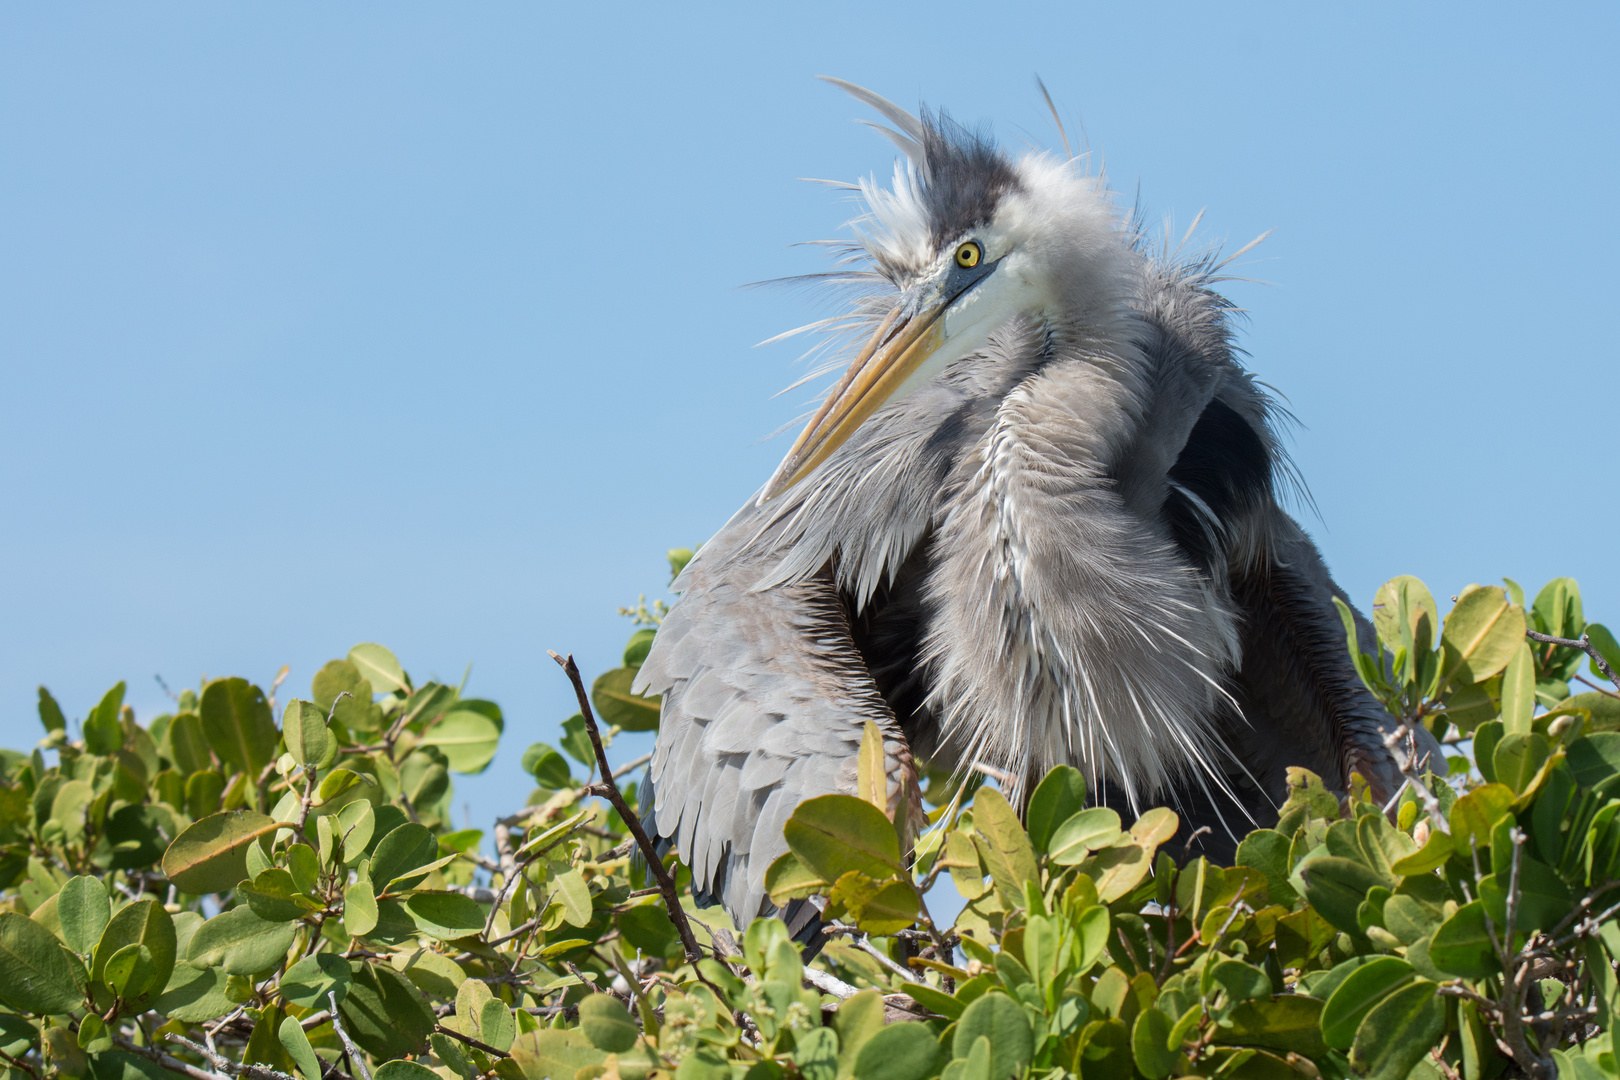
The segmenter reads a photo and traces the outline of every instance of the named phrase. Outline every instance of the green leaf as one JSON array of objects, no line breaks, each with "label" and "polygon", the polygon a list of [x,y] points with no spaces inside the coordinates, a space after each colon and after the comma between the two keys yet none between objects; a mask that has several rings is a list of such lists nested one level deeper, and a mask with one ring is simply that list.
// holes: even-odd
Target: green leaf
[{"label": "green leaf", "polygon": [[1325,856],[1308,860],[1300,869],[1305,882],[1305,899],[1329,922],[1337,928],[1353,935],[1361,933],[1356,911],[1372,888],[1386,885],[1386,881],[1363,863],[1342,857]]},{"label": "green leaf", "polygon": [[1279,995],[1266,1000],[1245,1002],[1232,1009],[1228,1017],[1232,1026],[1216,1028],[1215,1042],[1220,1044],[1256,1046],[1298,1054],[1309,1060],[1318,1061],[1326,1056],[1327,1048],[1322,1039],[1320,1024],[1323,1003],[1315,998],[1299,995]]},{"label": "green leaf", "polygon": [[73,957],[50,932],[26,916],[13,912],[0,913],[0,1002],[13,1010],[41,1014],[63,1014],[84,1003],[74,976],[75,964]]},{"label": "green leaf", "polygon": [[517,1030],[512,1011],[505,1001],[498,998],[493,998],[482,1004],[479,1010],[478,1028],[484,1042],[504,1052],[509,1049],[517,1034]]},{"label": "green leaf", "polygon": [[1436,968],[1459,977],[1477,979],[1499,973],[1500,969],[1487,927],[1483,901],[1475,900],[1462,907],[1445,922],[1435,934],[1429,948],[1429,960]]},{"label": "green leaf", "polygon": [[1414,978],[1412,965],[1399,957],[1382,956],[1352,970],[1326,999],[1321,1016],[1323,1037],[1328,1046],[1337,1049],[1349,1049],[1355,1040],[1357,1028],[1372,1008],[1388,994],[1403,986]]},{"label": "green leaf", "polygon": [[334,721],[351,732],[368,732],[378,730],[382,720],[381,708],[373,702],[374,691],[371,683],[362,677],[358,668],[348,660],[335,660],[329,662],[318,671],[312,681],[312,691],[316,704],[325,714],[330,713]]},{"label": "green leaf", "polygon": [[288,703],[283,715],[283,735],[288,751],[299,765],[312,765],[324,770],[335,760],[338,750],[338,743],[328,727],[324,713],[313,703],[296,699]]},{"label": "green leaf", "polygon": [[562,723],[563,736],[560,741],[563,749],[573,758],[589,769],[596,764],[594,746],[590,739],[582,714],[576,712]]},{"label": "green leaf", "polygon": [[1271,998],[1273,991],[1270,978],[1265,971],[1237,960],[1224,960],[1215,964],[1211,971],[1213,982],[1225,990],[1230,1000],[1236,1002]]},{"label": "green leaf", "polygon": [[1052,862],[1061,866],[1075,865],[1083,861],[1090,853],[1111,846],[1124,835],[1118,813],[1109,807],[1093,807],[1075,813],[1058,825],[1050,837],[1050,857]]},{"label": "green leaf", "polygon": [[[525,1080],[572,1080],[580,1069],[601,1064],[606,1055],[590,1043],[583,1031],[562,1029],[543,1029],[519,1035],[510,1049],[511,1059],[519,1066]],[[705,1051],[698,1051],[682,1062],[678,1075],[683,1080],[690,1080],[689,1064]],[[730,1072],[722,1058],[718,1077],[729,1078]]]},{"label": "green leaf", "polygon": [[567,760],[547,743],[535,742],[525,751],[521,765],[524,771],[533,776],[540,787],[555,790],[574,786]]},{"label": "green leaf", "polygon": [[123,947],[108,958],[102,974],[106,983],[122,1000],[134,1002],[161,989],[151,951],[145,945],[131,944]]},{"label": "green leaf", "polygon": [[437,1021],[435,1014],[426,1000],[404,976],[385,966],[357,961],[351,968],[353,979],[347,995],[340,1004],[341,1017],[352,1038],[361,1049],[378,1058],[398,1058],[421,1053]]},{"label": "green leaf", "polygon": [[247,773],[254,783],[263,768],[273,760],[280,736],[268,703],[260,689],[242,678],[215,679],[205,687],[201,698],[200,713],[203,732],[209,744],[220,759]]},{"label": "green leaf", "polygon": [[329,1007],[327,995],[334,992],[340,1003],[345,997],[352,979],[350,964],[341,957],[330,953],[320,953],[302,959],[289,967],[280,982],[280,992],[287,1002],[306,1009],[319,1009]]},{"label": "green leaf", "polygon": [[581,1000],[578,1006],[580,1028],[594,1047],[612,1053],[622,1053],[631,1049],[637,1041],[639,1031],[627,1008],[611,995],[593,992]]},{"label": "green leaf", "polygon": [[1033,1033],[1023,1007],[1001,993],[993,992],[981,996],[970,1004],[956,1023],[953,1046],[957,1057],[965,1056],[977,1038],[987,1038],[991,1048],[990,1073],[992,1080],[1002,1080],[1020,1074],[1031,1059],[1034,1049]]},{"label": "green leaf", "polygon": [[[1588,623],[1584,631],[1589,641],[1613,670],[1620,672],[1620,643],[1612,632],[1602,623]],[[1589,662],[1590,674],[1608,684],[1608,678],[1597,666],[1595,662]]]},{"label": "green leaf", "polygon": [[1498,782],[1507,785],[1517,794],[1524,792],[1541,767],[1551,755],[1552,747],[1546,736],[1536,732],[1506,734],[1493,751],[1493,768]]},{"label": "green leaf", "polygon": [[501,733],[495,723],[487,717],[476,712],[458,709],[447,713],[422,736],[421,744],[436,747],[446,756],[453,771],[465,774],[479,774],[489,765],[495,755]]},{"label": "green leaf", "polygon": [[1168,1042],[1172,1027],[1172,1021],[1169,1016],[1155,1008],[1147,1008],[1138,1015],[1132,1032],[1132,1046],[1135,1063],[1143,1075],[1153,1080],[1161,1080],[1176,1071],[1180,1063],[1181,1055],[1169,1047]]},{"label": "green leaf", "polygon": [[1620,732],[1603,731],[1590,734],[1574,740],[1566,749],[1566,759],[1577,785],[1583,788],[1591,788],[1620,772]]},{"label": "green leaf", "polygon": [[902,872],[898,839],[893,825],[885,814],[870,803],[852,796],[833,794],[806,800],[796,808],[784,828],[784,835],[790,848],[804,864],[826,881],[834,882],[845,873],[854,870],[874,879],[883,879]]},{"label": "green leaf", "polygon": [[936,1073],[942,1052],[939,1042],[926,1025],[917,1022],[907,1021],[888,1025],[877,1030],[861,1045],[854,1058],[852,1074],[856,1080],[926,1080]]},{"label": "green leaf", "polygon": [[181,712],[171,720],[166,733],[169,755],[179,771],[189,777],[196,773],[213,768],[214,760],[203,729],[200,717],[191,712]]},{"label": "green leaf", "polygon": [[868,933],[881,936],[894,933],[910,926],[917,920],[920,909],[918,895],[910,880],[875,880],[856,870],[842,874],[831,890],[830,899],[845,905],[857,927]]},{"label": "green leaf", "polygon": [[1056,828],[1084,809],[1087,790],[1083,775],[1071,765],[1060,765],[1052,769],[1036,788],[1030,798],[1026,814],[1026,825],[1033,848],[1039,854],[1049,853],[1049,843]]},{"label": "green leaf", "polygon": [[983,787],[975,796],[974,805],[975,842],[998,890],[1006,902],[1022,905],[1024,896],[1024,882],[1039,880],[1033,847],[1016,814],[998,790]]},{"label": "green leaf", "polygon": [[173,919],[157,900],[145,900],[128,904],[112,916],[95,949],[90,972],[92,981],[106,983],[105,968],[115,954],[131,945],[145,946],[151,955],[153,967],[149,987],[151,996],[155,997],[165,987],[173,972],[177,958],[177,939]]},{"label": "green leaf", "polygon": [[776,858],[767,870],[765,878],[765,888],[773,903],[783,908],[790,900],[808,897],[828,888],[829,884],[804,865],[791,850]]},{"label": "green leaf", "polygon": [[625,731],[648,731],[657,730],[661,703],[659,696],[645,697],[632,692],[631,687],[638,673],[638,668],[622,667],[607,672],[597,678],[592,685],[591,700],[599,719],[605,723],[615,725]]},{"label": "green leaf", "polygon": [[119,714],[125,692],[125,684],[121,681],[111,689],[85,719],[83,729],[86,751],[100,755],[112,755],[123,743],[123,734]]},{"label": "green leaf", "polygon": [[1507,734],[1526,734],[1530,732],[1535,706],[1536,667],[1533,654],[1526,641],[1521,641],[1509,661],[1504,672],[1501,691],[1501,718]]},{"label": "green leaf", "polygon": [[1289,862],[1291,839],[1272,829],[1259,829],[1248,834],[1238,847],[1235,858],[1236,865],[1248,867],[1259,871],[1267,880],[1268,894],[1272,903],[1291,906],[1297,895],[1289,880],[1292,867]]},{"label": "green leaf", "polygon": [[626,941],[632,946],[651,956],[669,958],[672,952],[679,952],[682,948],[676,929],[660,903],[649,903],[633,907],[620,914],[618,921],[620,931]]},{"label": "green leaf", "polygon": [[65,731],[67,721],[59,705],[45,686],[41,685],[38,689],[38,711],[41,721],[47,732]]},{"label": "green leaf", "polygon": [[1390,994],[1368,1013],[1355,1034],[1350,1060],[1367,1080],[1405,1080],[1417,1064],[1429,1056],[1430,1049],[1438,1043],[1447,1026],[1446,1005],[1435,983],[1419,980]]},{"label": "green leaf", "polygon": [[924,983],[902,982],[902,991],[910,996],[926,1009],[952,1020],[959,1019],[965,1010],[967,1002]]},{"label": "green leaf", "polygon": [[292,1060],[304,1080],[321,1080],[323,1072],[320,1060],[298,1020],[291,1016],[286,1016],[281,1022],[278,1028],[278,1037],[282,1046]]},{"label": "green leaf", "polygon": [[369,879],[362,877],[344,887],[344,906],[342,920],[345,932],[352,936],[366,936],[374,930],[378,923],[379,911],[372,884]]},{"label": "green leaf", "polygon": [[192,937],[186,959],[195,966],[221,966],[228,974],[253,975],[279,964],[291,946],[295,935],[295,924],[270,922],[261,918],[249,907],[242,906],[223,912],[204,923]]},{"label": "green leaf", "polygon": [[218,1018],[235,1009],[240,1004],[229,995],[230,977],[220,968],[196,968],[187,963],[179,963],[176,967],[168,985],[152,1006],[157,1012],[185,1023],[199,1023]]},{"label": "green leaf", "polygon": [[1481,850],[1488,848],[1493,830],[1498,822],[1509,813],[1514,799],[1514,791],[1504,784],[1492,782],[1481,786],[1456,800],[1449,814],[1450,835],[1454,852],[1467,865],[1471,865],[1475,844]]},{"label": "green leaf", "polygon": [[239,884],[237,891],[238,898],[244,900],[259,917],[269,922],[290,922],[319,909],[318,905],[301,894],[288,871],[278,867],[272,867],[261,872],[250,882]]},{"label": "green leaf", "polygon": [[253,810],[234,810],[213,814],[194,823],[178,835],[163,856],[162,867],[165,874],[181,891],[194,894],[225,892],[247,877],[247,848],[261,836],[287,826]]},{"label": "green leaf", "polygon": [[479,904],[471,898],[461,893],[431,891],[415,893],[406,900],[406,908],[419,929],[428,936],[442,940],[452,940],[482,931],[486,917]]},{"label": "green leaf", "polygon": [[75,952],[88,956],[99,942],[112,914],[111,903],[102,880],[86,875],[70,878],[62,887],[57,898],[57,914],[62,930],[62,937]]},{"label": "green leaf", "polygon": [[371,643],[362,643],[351,648],[347,658],[376,692],[391,693],[396,691],[409,692],[409,687],[403,670],[393,653],[382,645]]},{"label": "green leaf", "polygon": [[592,916],[592,901],[590,892],[579,870],[571,869],[555,877],[554,884],[558,893],[558,900],[563,904],[565,921],[570,925],[582,928],[590,923]]},{"label": "green leaf", "polygon": [[370,877],[380,894],[412,888],[427,874],[412,874],[436,859],[438,855],[437,843],[432,832],[425,826],[415,822],[408,822],[387,833],[377,845],[371,862]]},{"label": "green leaf", "polygon": [[1446,617],[1442,634],[1442,687],[1467,685],[1480,682],[1503,670],[1524,639],[1525,615],[1521,607],[1509,603],[1502,589],[1473,585],[1463,590],[1456,605]]},{"label": "green leaf", "polygon": [[439,1075],[425,1065],[410,1060],[400,1059],[385,1062],[378,1067],[374,1075],[375,1080],[442,1080]]},{"label": "green leaf", "polygon": [[1082,870],[1094,879],[1100,902],[1109,904],[1128,895],[1147,878],[1152,866],[1151,858],[1141,845],[1133,843],[1103,849],[1082,864]]}]

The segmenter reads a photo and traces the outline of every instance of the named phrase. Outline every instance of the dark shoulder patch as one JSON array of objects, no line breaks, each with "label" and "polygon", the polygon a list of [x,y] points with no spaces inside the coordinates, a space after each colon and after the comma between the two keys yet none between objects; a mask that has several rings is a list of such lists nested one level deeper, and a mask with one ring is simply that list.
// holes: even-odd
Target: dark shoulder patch
[{"label": "dark shoulder patch", "polygon": [[1262,437],[1234,410],[1216,398],[1206,406],[1168,476],[1208,508],[1214,523],[1192,500],[1172,487],[1164,510],[1174,541],[1201,569],[1208,570],[1216,563],[1216,543],[1225,543],[1221,534],[1239,514],[1272,493],[1272,464]]},{"label": "dark shoulder patch", "polygon": [[943,113],[936,113],[922,109],[922,144],[926,166],[924,197],[936,249],[989,221],[1001,199],[1021,186],[1012,164],[986,135],[966,129]]}]

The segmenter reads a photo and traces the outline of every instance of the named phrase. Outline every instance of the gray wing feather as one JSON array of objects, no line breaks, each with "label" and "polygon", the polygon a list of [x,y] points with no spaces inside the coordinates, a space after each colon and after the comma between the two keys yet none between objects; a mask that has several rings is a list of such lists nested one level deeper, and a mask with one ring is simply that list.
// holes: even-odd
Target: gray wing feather
[{"label": "gray wing feather", "polygon": [[674,840],[701,890],[717,894],[740,925],[771,909],[764,890],[764,871],[786,848],[781,829],[796,806],[807,798],[854,789],[859,746],[867,718],[898,738],[898,727],[853,644],[848,619],[830,574],[754,592],[742,586],[759,575],[745,563],[756,557],[727,558],[737,538],[758,528],[751,515],[744,514],[700,553],[677,584],[684,594],[661,628],[637,681],[639,691],[663,694],[661,728],[650,772],[657,798],[652,823],[658,836]]}]

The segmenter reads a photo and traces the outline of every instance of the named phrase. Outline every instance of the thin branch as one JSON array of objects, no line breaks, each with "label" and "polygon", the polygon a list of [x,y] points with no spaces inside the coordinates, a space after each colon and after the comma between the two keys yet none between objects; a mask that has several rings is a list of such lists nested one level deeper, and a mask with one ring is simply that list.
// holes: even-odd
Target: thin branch
[{"label": "thin branch", "polygon": [[217,1070],[228,1075],[245,1077],[249,1080],[299,1080],[288,1074],[265,1066],[235,1062],[188,1039],[171,1032],[166,1035],[167,1040],[184,1046],[209,1060]]},{"label": "thin branch", "polygon": [[587,732],[590,738],[601,774],[606,779],[601,785],[608,800],[619,814],[634,838],[658,884],[670,916],[681,938],[688,963],[697,964],[703,956],[680,900],[675,882],[663,865],[638,816],[629,808],[612,775],[588,694],[572,655],[565,658],[550,652],[553,659],[561,666],[573,685]]},{"label": "thin branch", "polygon": [[1589,635],[1583,633],[1579,639],[1569,639],[1540,633],[1536,631],[1526,629],[1526,636],[1537,642],[1579,649],[1589,656],[1594,666],[1620,690],[1620,678],[1595,646],[1590,642]]},{"label": "thin branch", "polygon": [[828,973],[812,967],[805,967],[803,974],[804,981],[821,991],[846,1000],[859,992],[857,988]]},{"label": "thin branch", "polygon": [[219,1074],[201,1069],[150,1047],[140,1046],[120,1035],[113,1035],[113,1042],[127,1052],[133,1053],[146,1058],[171,1071],[188,1077],[192,1080],[222,1080]]},{"label": "thin branch", "polygon": [[1384,735],[1384,742],[1400,772],[1419,798],[1434,827],[1449,835],[1449,824],[1435,795],[1423,781],[1417,767],[1415,748],[1415,735],[1406,720],[1402,718],[1393,730]]},{"label": "thin branch", "polygon": [[479,1040],[463,1034],[442,1024],[435,1024],[435,1031],[481,1051],[485,1054],[500,1058],[508,1058],[509,1054]]},{"label": "thin branch", "polygon": [[361,1080],[372,1080],[363,1055],[354,1045],[340,1020],[334,991],[329,991],[328,996],[331,1009],[333,1027]]}]

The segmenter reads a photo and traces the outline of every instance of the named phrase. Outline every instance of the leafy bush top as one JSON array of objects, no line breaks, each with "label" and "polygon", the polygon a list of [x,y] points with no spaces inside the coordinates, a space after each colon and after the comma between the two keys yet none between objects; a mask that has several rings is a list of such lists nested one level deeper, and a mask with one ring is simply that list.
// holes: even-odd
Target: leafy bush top
[{"label": "leafy bush top", "polygon": [[[618,808],[635,807],[634,762],[602,777],[614,733],[656,727],[658,704],[628,691],[653,629],[637,629],[620,668],[598,677],[556,748],[535,743],[522,760],[537,785],[527,804],[485,832],[451,823],[451,775],[484,771],[504,731],[500,707],[439,683],[416,684],[387,648],[363,643],[317,672],[307,697],[286,702],[242,679],[217,679],[179,696],[174,713],[140,723],[116,686],[76,726],[43,688],[38,709],[47,735],[31,753],[0,751],[0,1060],[12,1077],[323,1079],[339,1073],[382,1080],[649,1080],[656,1074],[686,1080],[1004,1080],[1008,1077],[1371,1077],[1618,1076],[1612,1039],[1620,924],[1620,699],[1607,682],[1620,650],[1605,628],[1585,622],[1574,581],[1558,579],[1528,604],[1519,587],[1466,589],[1444,617],[1420,581],[1399,577],[1380,590],[1373,609],[1385,656],[1353,655],[1365,681],[1403,725],[1423,724],[1448,743],[1447,778],[1412,775],[1391,806],[1373,805],[1360,785],[1342,798],[1297,769],[1277,822],[1246,837],[1231,868],[1187,860],[1176,814],[1159,807],[1130,823],[1088,802],[1081,774],[1059,767],[1035,789],[1022,819],[982,776],[928,775],[931,830],[906,852],[874,768],[862,767],[859,793],[810,799],[795,811],[766,884],[777,903],[817,897],[831,940],[809,966],[779,920],[758,920],[736,940],[722,911],[698,909],[678,860],[648,864]],[[928,910],[947,887],[960,894],[961,913],[946,926]],[[882,758],[870,731],[862,763]]]}]

